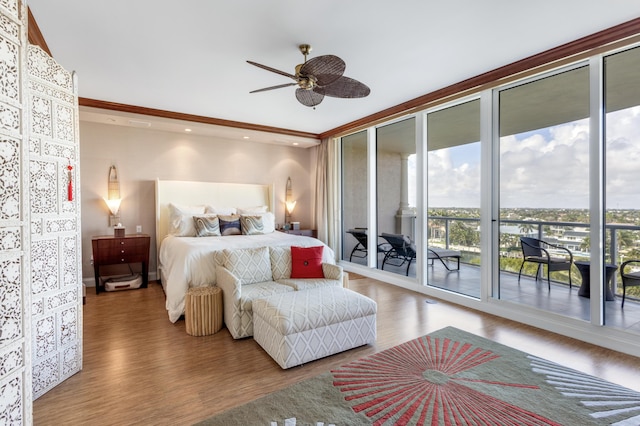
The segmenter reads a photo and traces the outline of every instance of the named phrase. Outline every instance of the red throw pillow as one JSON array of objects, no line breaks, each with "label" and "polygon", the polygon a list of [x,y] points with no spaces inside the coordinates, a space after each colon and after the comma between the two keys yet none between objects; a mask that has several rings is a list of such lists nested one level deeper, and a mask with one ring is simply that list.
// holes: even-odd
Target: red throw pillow
[{"label": "red throw pillow", "polygon": [[291,278],[324,278],[322,267],[323,246],[309,247],[303,247],[291,246],[291,253],[292,265]]}]

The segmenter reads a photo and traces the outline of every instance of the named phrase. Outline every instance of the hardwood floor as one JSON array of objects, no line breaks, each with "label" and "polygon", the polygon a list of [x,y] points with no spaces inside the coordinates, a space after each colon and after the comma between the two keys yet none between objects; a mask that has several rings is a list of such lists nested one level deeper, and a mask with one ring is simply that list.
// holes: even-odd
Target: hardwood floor
[{"label": "hardwood floor", "polygon": [[164,295],[160,285],[153,282],[145,289],[96,295],[89,290],[84,308],[84,369],[34,402],[34,424],[39,425],[148,425],[188,425],[207,418],[226,409],[246,402],[351,361],[447,326],[453,326],[530,353],[640,391],[640,359],[441,301],[426,303],[426,296],[367,278],[351,279],[350,288],[374,299],[378,304],[378,337],[375,346],[365,346],[284,371],[250,338],[234,341],[225,328],[211,336],[193,337],[186,334],[184,320],[171,324],[164,308]]}]

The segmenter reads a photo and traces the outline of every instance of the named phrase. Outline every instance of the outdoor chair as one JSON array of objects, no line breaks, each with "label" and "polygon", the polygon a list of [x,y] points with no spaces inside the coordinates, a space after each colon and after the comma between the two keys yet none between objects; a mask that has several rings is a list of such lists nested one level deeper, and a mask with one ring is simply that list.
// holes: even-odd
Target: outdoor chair
[{"label": "outdoor chair", "polygon": [[384,267],[387,263],[394,266],[401,266],[407,263],[406,274],[408,276],[410,266],[412,262],[416,257],[416,252],[415,247],[409,238],[400,234],[392,234],[382,233],[381,236],[390,245],[391,249],[386,252],[383,260],[381,269],[384,270]]},{"label": "outdoor chair", "polygon": [[633,264],[640,264],[640,259],[633,259],[623,262],[621,265],[620,270],[622,281],[623,288],[622,303],[621,307],[624,308],[624,305],[627,287],[640,286],[640,270],[634,271],[625,272],[625,268],[629,265],[633,266]]},{"label": "outdoor chair", "polygon": [[[570,290],[572,285],[571,274],[571,267],[573,263],[573,256],[570,250],[563,247],[549,243],[545,241],[528,237],[520,237],[521,246],[522,248],[523,258],[518,277],[519,284],[522,270],[526,262],[536,263],[538,265],[535,276],[537,281],[541,265],[547,265],[547,275],[548,287],[550,291],[550,273],[556,271],[569,271],[569,280]],[[566,256],[552,256],[549,251],[555,251],[566,252]]]},{"label": "outdoor chair", "polygon": [[[444,266],[448,271],[452,271],[456,270],[459,271],[460,267],[460,263],[461,253],[455,250],[451,250],[435,247],[427,247],[427,258],[431,261],[430,265],[433,266],[435,259],[438,259]],[[457,265],[455,269],[450,268],[444,260],[455,259],[457,260]]]},{"label": "outdoor chair", "polygon": [[[368,237],[366,228],[353,228],[346,232],[354,236],[357,241],[356,245],[351,252],[350,256],[349,261],[351,261],[353,257],[360,258],[366,258],[368,255]],[[391,248],[388,244],[384,243],[377,244],[377,253],[385,253]],[[378,262],[376,260],[376,268]]]}]

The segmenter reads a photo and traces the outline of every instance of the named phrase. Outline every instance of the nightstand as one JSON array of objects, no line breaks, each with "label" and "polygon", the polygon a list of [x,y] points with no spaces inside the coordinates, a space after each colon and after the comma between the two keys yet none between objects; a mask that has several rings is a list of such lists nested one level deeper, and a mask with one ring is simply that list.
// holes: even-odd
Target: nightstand
[{"label": "nightstand", "polygon": [[96,287],[96,294],[100,293],[100,276],[99,272],[101,266],[121,264],[138,263],[142,263],[142,287],[147,287],[148,283],[148,273],[150,246],[150,236],[146,234],[131,234],[123,237],[107,236],[98,236],[92,237],[93,263],[95,275]]},{"label": "nightstand", "polygon": [[315,230],[309,229],[289,230],[285,230],[283,229],[279,231],[286,233],[294,235],[306,236],[310,237],[317,238],[317,231]]}]

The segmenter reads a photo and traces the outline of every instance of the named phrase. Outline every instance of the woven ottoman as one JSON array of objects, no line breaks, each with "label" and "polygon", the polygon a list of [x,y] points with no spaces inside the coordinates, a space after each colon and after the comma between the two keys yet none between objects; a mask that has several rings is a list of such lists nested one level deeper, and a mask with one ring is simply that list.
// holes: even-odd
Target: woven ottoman
[{"label": "woven ottoman", "polygon": [[369,298],[351,290],[340,287],[324,287],[313,289],[279,294],[252,301],[254,338],[267,353],[284,369],[334,354],[376,341],[376,321],[377,303]]},{"label": "woven ottoman", "polygon": [[185,316],[186,330],[187,334],[194,336],[203,336],[213,334],[222,329],[223,319],[222,296],[222,290],[218,287],[195,287],[188,290],[185,296]]}]

